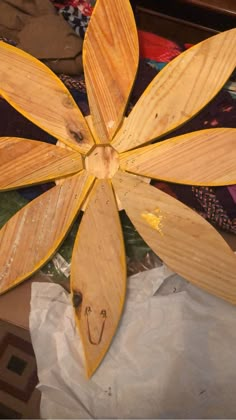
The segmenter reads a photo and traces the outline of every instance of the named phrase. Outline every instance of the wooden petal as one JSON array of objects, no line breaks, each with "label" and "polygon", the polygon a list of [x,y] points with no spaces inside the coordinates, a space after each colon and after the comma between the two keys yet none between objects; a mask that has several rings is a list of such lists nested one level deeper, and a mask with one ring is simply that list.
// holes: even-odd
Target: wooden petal
[{"label": "wooden petal", "polygon": [[137,149],[120,155],[120,165],[122,169],[145,176],[158,179],[182,184],[199,185],[207,185],[207,186],[236,184],[236,129],[224,128],[203,130],[186,134],[155,144]]},{"label": "wooden petal", "polygon": [[129,217],[136,228],[150,247],[159,255],[170,268],[194,284],[217,296],[225,299],[232,303],[236,304],[236,257],[217,231],[195,212],[172,197],[161,191],[142,182],[133,175],[119,172],[113,179],[115,190]]},{"label": "wooden petal", "polygon": [[21,282],[35,272],[49,259],[59,246],[64,238],[76,216],[84,200],[93,181],[93,177],[88,176],[85,172],[71,177],[62,184],[51,189],[34,200],[24,207],[9,220],[0,231],[0,293],[4,292]]},{"label": "wooden petal", "polygon": [[85,153],[90,149],[93,144],[93,140],[85,120],[69,92],[64,85],[48,67],[30,55],[21,50],[11,46],[3,42],[0,42],[0,94],[16,109],[27,118],[38,126],[76,150]]},{"label": "wooden petal", "polygon": [[168,64],[154,79],[143,94],[124,123],[121,130],[114,139],[113,146],[120,152],[128,150],[141,145],[154,139],[161,135],[165,134],[190,119],[206,105],[218,92],[223,86],[233,71],[236,65],[236,29],[232,29],[212,37],[200,43],[183,53]]},{"label": "wooden petal", "polygon": [[[125,298],[126,282],[126,267],[124,245],[118,212],[113,192],[108,180],[97,180],[81,223],[75,244],[72,258],[71,283],[76,319],[80,333],[85,355],[87,375],[90,377],[97,368],[107,351],[116,330],[121,314]],[[79,304],[82,296],[82,303]]]},{"label": "wooden petal", "polygon": [[119,0],[115,1],[98,0],[93,13],[85,38],[83,50],[83,58],[85,77],[90,109],[92,116],[94,127],[97,134],[96,141],[100,143],[107,143],[113,136],[120,124],[136,74],[138,63],[138,40],[135,22],[129,1]]},{"label": "wooden petal", "polygon": [[83,166],[81,155],[76,151],[70,150],[45,143],[21,138],[9,137],[2,137],[0,140],[0,190],[11,189],[27,185],[30,185],[47,181],[73,174],[82,170]]}]

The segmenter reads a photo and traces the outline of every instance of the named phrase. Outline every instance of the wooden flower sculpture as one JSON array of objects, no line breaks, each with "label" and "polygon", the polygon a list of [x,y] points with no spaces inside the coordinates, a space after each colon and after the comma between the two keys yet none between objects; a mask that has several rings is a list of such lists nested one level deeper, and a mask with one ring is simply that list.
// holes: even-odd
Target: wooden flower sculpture
[{"label": "wooden flower sculpture", "polygon": [[126,260],[117,204],[117,198],[142,237],[169,267],[199,287],[232,303],[236,303],[236,257],[214,228],[196,213],[178,201],[144,182],[145,177],[187,184],[202,185],[220,185],[236,183],[236,130],[223,128],[198,131],[142,147],[187,121],[211,100],[222,87],[234,69],[236,62],[236,30],[231,30],[217,35],[193,47],[174,60],[158,74],[141,97],[128,117],[123,117],[138,65],[138,42],[134,18],[128,0],[98,0],[84,42],[84,67],[91,117],[86,121],[67,90],[57,77],[41,63],[26,53],[4,43],[0,43],[0,92],[18,111],[59,140],[57,146],[26,139],[3,137],[0,141],[0,187],[2,191],[52,180],[60,180],[55,186],[16,213],[0,231],[0,292],[5,292],[27,278],[49,260],[62,242],[83,204],[85,210],[73,250],[71,276],[71,288],[76,318],[84,349],[88,377],[95,371],[105,354],[115,333],[123,309],[126,287]]}]

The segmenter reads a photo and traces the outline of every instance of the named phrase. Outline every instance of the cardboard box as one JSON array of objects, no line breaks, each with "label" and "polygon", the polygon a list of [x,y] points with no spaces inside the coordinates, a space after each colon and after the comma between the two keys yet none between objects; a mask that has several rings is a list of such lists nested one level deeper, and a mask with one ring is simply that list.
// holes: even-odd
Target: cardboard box
[{"label": "cardboard box", "polygon": [[22,328],[29,330],[30,298],[31,300],[31,287],[32,283],[36,281],[43,282],[49,282],[50,280],[45,274],[37,273],[29,279],[25,281],[8,292],[0,296],[0,320],[10,323]]}]

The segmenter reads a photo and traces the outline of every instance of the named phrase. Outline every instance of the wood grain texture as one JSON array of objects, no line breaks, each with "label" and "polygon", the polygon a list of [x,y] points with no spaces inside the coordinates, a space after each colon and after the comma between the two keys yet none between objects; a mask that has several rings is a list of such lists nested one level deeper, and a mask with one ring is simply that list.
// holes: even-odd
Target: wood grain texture
[{"label": "wood grain texture", "polygon": [[217,231],[195,212],[172,197],[161,191],[142,182],[133,175],[120,171],[113,179],[113,186],[128,216],[140,234],[147,243],[170,268],[194,284],[217,296],[236,304],[236,257]]},{"label": "wood grain texture", "polygon": [[96,134],[96,141],[100,143],[108,143],[116,132],[121,122],[134,80],[136,74],[138,63],[138,40],[134,17],[129,1],[118,0],[114,2],[103,0],[98,0],[97,2],[86,33],[83,49],[83,59],[85,78],[90,109]]},{"label": "wood grain texture", "polygon": [[236,129],[226,128],[203,130],[186,134],[161,142],[124,153],[120,155],[120,167],[130,172],[169,182],[173,182],[182,184],[214,186],[236,184]]},{"label": "wood grain texture", "polygon": [[133,109],[112,143],[113,146],[120,152],[129,150],[151,141],[156,138],[167,133],[191,118],[205,106],[218,92],[223,86],[233,71],[236,65],[236,28],[228,31],[221,33],[202,42],[184,52],[168,64],[153,80],[143,94]]},{"label": "wood grain texture", "polygon": [[126,282],[126,264],[121,225],[114,196],[109,180],[97,180],[81,223],[73,251],[71,273],[71,286],[72,294],[82,294],[82,304],[75,309],[75,314],[85,354],[87,374],[89,378],[98,367],[108,349],[117,327],[121,314],[125,298]]},{"label": "wood grain texture", "polygon": [[30,55],[22,51],[3,42],[0,42],[0,94],[15,108],[28,119],[58,139],[82,153],[86,153],[94,143],[92,136],[85,120],[69,92],[64,85],[48,67]]},{"label": "wood grain texture", "polygon": [[93,182],[93,178],[84,172],[73,176],[68,179],[61,185],[54,187],[38,197],[24,207],[9,220],[0,231],[0,293],[2,294],[27,278],[40,268],[44,263],[50,259],[61,243],[73,222]]},{"label": "wood grain texture", "polygon": [[77,172],[83,169],[83,164],[82,159],[79,153],[75,151],[70,151],[60,147],[38,141],[20,138],[10,137],[0,137],[0,190],[6,190],[48,181],[67,176]]},{"label": "wood grain texture", "polygon": [[115,149],[108,145],[100,146],[95,147],[89,155],[85,159],[85,167],[87,171],[99,179],[109,179],[113,177],[114,173],[118,170],[119,166],[119,156]]}]

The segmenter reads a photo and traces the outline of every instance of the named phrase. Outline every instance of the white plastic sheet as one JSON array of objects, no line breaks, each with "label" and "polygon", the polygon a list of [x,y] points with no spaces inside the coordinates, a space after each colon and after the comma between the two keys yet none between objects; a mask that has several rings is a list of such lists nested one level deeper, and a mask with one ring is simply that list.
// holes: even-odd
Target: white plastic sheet
[{"label": "white plastic sheet", "polygon": [[127,301],[120,325],[111,347],[100,367],[90,380],[85,379],[82,346],[76,331],[70,297],[59,285],[36,283],[32,284],[30,327],[33,345],[36,355],[40,382],[38,388],[42,391],[41,412],[42,418],[182,418],[236,418],[236,311],[235,307],[198,289],[171,272],[164,266],[131,277],[128,281]]}]

